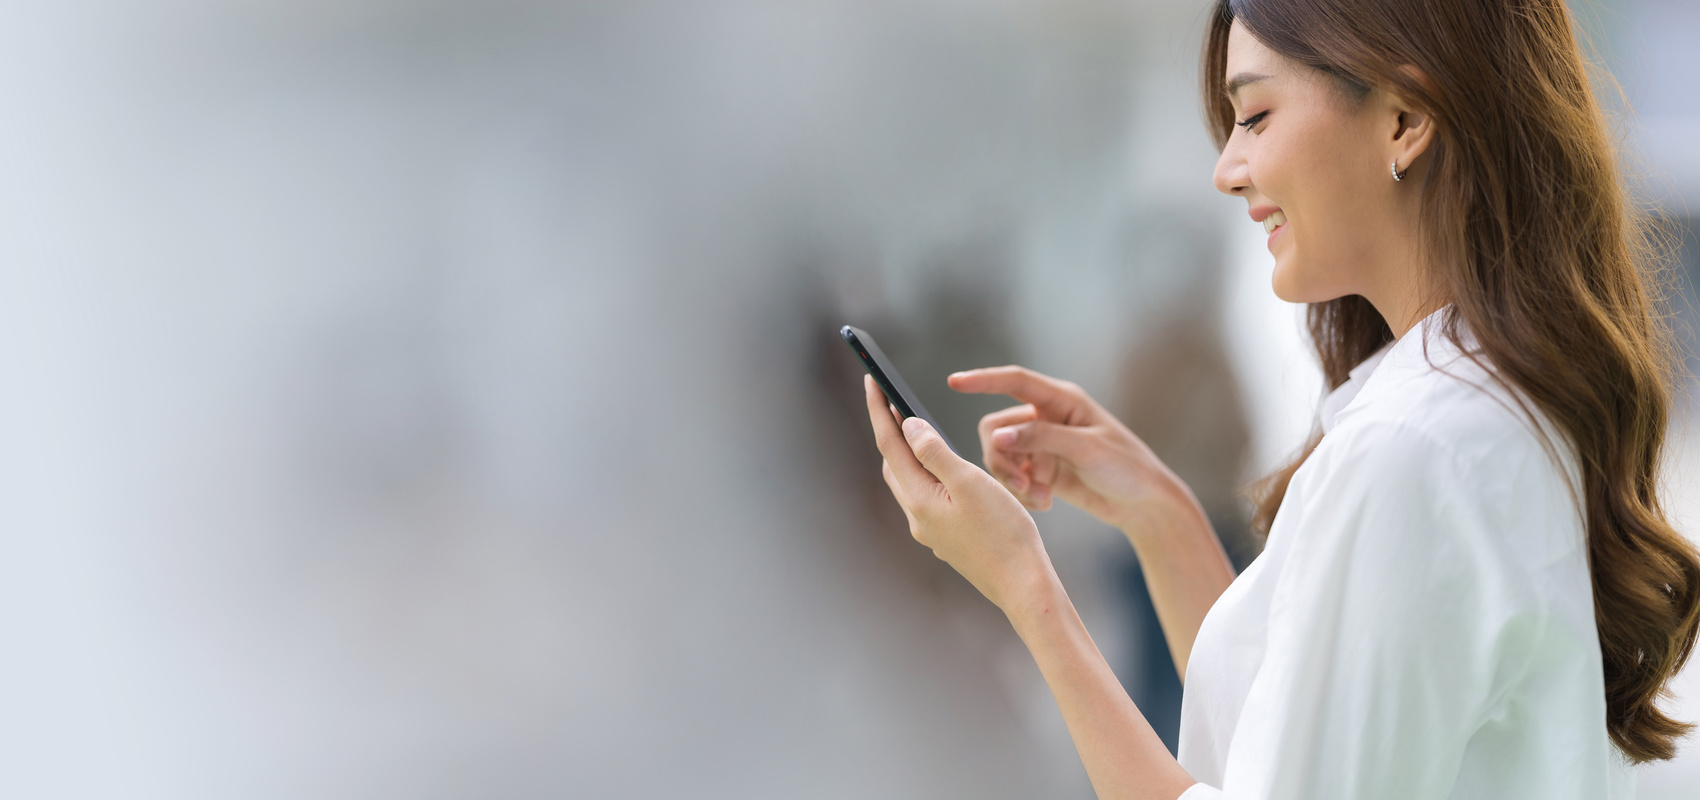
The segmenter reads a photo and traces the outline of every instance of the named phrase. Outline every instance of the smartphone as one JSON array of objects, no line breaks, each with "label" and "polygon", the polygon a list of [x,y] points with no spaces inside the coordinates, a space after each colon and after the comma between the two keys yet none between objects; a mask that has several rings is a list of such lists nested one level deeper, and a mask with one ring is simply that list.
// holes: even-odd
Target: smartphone
[{"label": "smartphone", "polygon": [[903,418],[918,416],[932,426],[951,449],[961,454],[944,434],[941,428],[868,333],[846,324],[840,331],[841,336],[857,355],[868,372],[880,387],[888,400]]}]

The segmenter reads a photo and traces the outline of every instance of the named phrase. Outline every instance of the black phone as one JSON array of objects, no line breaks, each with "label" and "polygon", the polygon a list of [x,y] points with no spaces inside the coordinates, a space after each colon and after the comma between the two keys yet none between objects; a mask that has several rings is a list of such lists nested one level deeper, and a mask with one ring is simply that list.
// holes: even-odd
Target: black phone
[{"label": "black phone", "polygon": [[951,449],[961,454],[945,435],[938,424],[868,333],[846,324],[840,331],[841,336],[857,355],[868,372],[880,387],[888,400],[903,418],[918,416],[932,426]]}]

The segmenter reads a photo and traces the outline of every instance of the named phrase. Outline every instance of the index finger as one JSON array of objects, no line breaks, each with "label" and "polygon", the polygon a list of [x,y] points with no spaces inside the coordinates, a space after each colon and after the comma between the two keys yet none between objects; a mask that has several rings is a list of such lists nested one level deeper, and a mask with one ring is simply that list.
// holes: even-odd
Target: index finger
[{"label": "index finger", "polygon": [[1042,417],[1067,421],[1081,412],[1081,399],[1075,386],[1020,366],[1011,365],[976,369],[954,373],[947,378],[950,388],[966,393],[1003,394],[1033,405]]},{"label": "index finger", "polygon": [[864,383],[869,413],[875,435],[876,445],[898,480],[905,488],[905,495],[910,498],[919,498],[928,496],[920,491],[941,482],[919,462],[899,426],[884,394],[871,377],[865,377]]}]

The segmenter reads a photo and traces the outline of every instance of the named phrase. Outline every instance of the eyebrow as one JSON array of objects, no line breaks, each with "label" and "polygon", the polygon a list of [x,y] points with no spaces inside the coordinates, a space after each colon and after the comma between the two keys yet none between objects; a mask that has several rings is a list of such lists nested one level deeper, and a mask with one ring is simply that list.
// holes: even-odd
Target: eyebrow
[{"label": "eyebrow", "polygon": [[1240,89],[1249,84],[1268,79],[1270,76],[1258,73],[1241,72],[1230,79],[1224,84],[1224,94],[1230,98],[1234,97]]}]

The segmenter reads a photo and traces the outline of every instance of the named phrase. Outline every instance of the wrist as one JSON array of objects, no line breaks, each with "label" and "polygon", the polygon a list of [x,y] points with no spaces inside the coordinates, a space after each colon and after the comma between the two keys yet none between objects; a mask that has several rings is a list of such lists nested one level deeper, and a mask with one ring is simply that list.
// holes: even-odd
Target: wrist
[{"label": "wrist", "polygon": [[1050,619],[1054,619],[1066,609],[1073,614],[1072,604],[1057,575],[1047,560],[1041,569],[1035,569],[1024,575],[1011,586],[1011,590],[1000,607],[1019,635],[1025,637],[1034,624]]},{"label": "wrist", "polygon": [[1193,493],[1177,478],[1172,478],[1132,507],[1118,526],[1137,551],[1156,542],[1172,542],[1176,540],[1200,536],[1215,538],[1207,516]]}]

